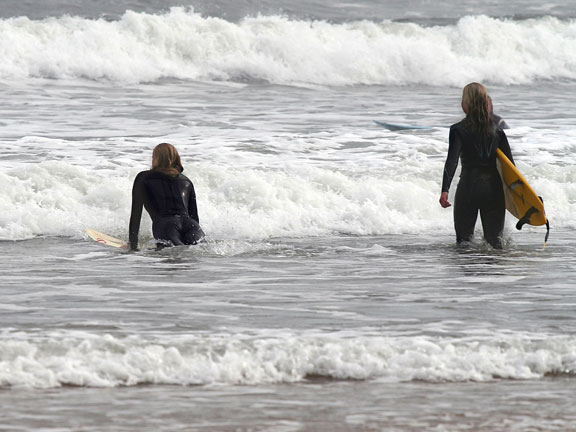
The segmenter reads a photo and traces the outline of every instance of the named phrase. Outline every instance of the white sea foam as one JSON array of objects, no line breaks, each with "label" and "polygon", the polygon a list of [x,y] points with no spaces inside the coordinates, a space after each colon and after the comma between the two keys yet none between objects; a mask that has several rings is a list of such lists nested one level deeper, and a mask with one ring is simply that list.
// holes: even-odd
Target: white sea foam
[{"label": "white sea foam", "polygon": [[119,337],[68,332],[41,336],[6,334],[0,339],[0,386],[16,387],[49,388],[65,385],[99,387],[153,384],[201,385],[210,384],[256,384],[296,382],[311,376],[339,379],[401,381],[419,380],[432,382],[445,381],[488,381],[496,379],[537,379],[549,374],[576,374],[575,339],[570,337],[531,337],[527,335],[497,335],[484,339],[467,338],[395,337],[295,334],[268,335],[222,334],[165,337],[158,339],[137,336]]},{"label": "white sea foam", "polygon": [[[371,234],[399,232],[417,232],[447,224],[439,208],[431,211],[422,202],[435,202],[437,185],[417,179],[410,183],[403,182],[401,192],[397,181],[389,180],[383,183],[377,177],[363,176],[357,179],[352,175],[319,168],[294,168],[283,171],[262,171],[246,168],[213,167],[199,166],[194,172],[202,225],[212,238],[233,240],[248,239],[256,240],[282,236],[300,236],[338,233]],[[95,171],[61,162],[45,162],[0,173],[0,182],[7,187],[0,189],[0,239],[17,240],[43,235],[79,237],[88,226],[122,237],[126,236],[131,200],[131,181],[126,175]],[[150,222],[145,215],[143,230],[149,230]]]},{"label": "white sea foam", "polygon": [[[103,174],[92,175],[87,169],[60,162],[47,162],[37,165],[28,165],[0,174],[0,182],[3,186],[0,192],[0,238],[4,240],[16,240],[29,238],[41,235],[68,236],[78,236],[86,227],[95,226],[112,229],[118,217],[124,216],[126,210],[125,205],[130,189],[130,185],[127,180],[110,178]],[[103,196],[106,197],[104,206],[99,205]]]},{"label": "white sea foam", "polygon": [[[441,209],[437,202],[446,145],[443,131],[438,135],[404,136],[400,139],[396,134],[384,134],[375,141],[372,134],[350,136],[346,134],[311,136],[300,142],[289,135],[271,138],[264,146],[266,151],[254,152],[249,144],[241,145],[224,137],[212,136],[200,142],[179,144],[187,173],[195,184],[202,225],[211,238],[218,240],[263,240],[274,237],[299,237],[342,233],[360,235],[436,232],[450,234],[452,230],[451,212]],[[10,162],[0,175],[0,240],[18,240],[41,236],[81,237],[88,226],[126,240],[130,208],[132,181],[138,171],[147,168],[138,144],[120,144],[107,147],[107,153],[99,154],[99,143],[76,141],[72,142],[28,137],[11,146],[24,148],[32,163]],[[538,193],[544,197],[547,211],[553,227],[574,227],[576,195],[576,171],[571,150],[571,132],[513,130],[509,135],[513,143],[518,166]],[[145,214],[143,218],[142,239],[151,239],[149,217]],[[61,160],[43,161],[44,150],[53,148],[51,153]],[[362,148],[341,148],[348,141],[366,143]],[[194,154],[202,154],[201,160],[195,159]]]},{"label": "white sea foam", "polygon": [[473,80],[507,84],[528,83],[544,79],[576,79],[576,22],[548,17],[516,21],[477,16],[464,17],[455,25],[428,27],[407,23],[361,21],[341,24],[319,21],[296,20],[278,16],[261,16],[246,18],[238,23],[203,16],[183,8],[174,8],[169,12],[157,15],[127,12],[117,21],[94,20],[67,16],[36,21],[24,17],[0,20],[0,79],[20,79],[29,77],[60,78],[81,78],[122,83],[149,82],[167,77],[194,80],[262,80],[273,83],[297,85],[411,84],[460,85]]}]

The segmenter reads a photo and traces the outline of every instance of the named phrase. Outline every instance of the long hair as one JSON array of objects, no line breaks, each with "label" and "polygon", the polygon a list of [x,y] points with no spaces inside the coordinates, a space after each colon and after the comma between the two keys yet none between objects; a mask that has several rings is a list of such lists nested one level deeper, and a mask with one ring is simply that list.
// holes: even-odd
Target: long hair
[{"label": "long hair", "polygon": [[495,131],[495,130],[491,117],[490,100],[486,88],[481,84],[473,82],[465,86],[462,93],[462,107],[466,114],[466,121],[471,127],[475,131],[484,135],[492,135]]},{"label": "long hair", "polygon": [[168,143],[161,143],[154,148],[152,158],[152,170],[159,171],[168,175],[177,175],[184,170],[178,152],[174,146]]}]

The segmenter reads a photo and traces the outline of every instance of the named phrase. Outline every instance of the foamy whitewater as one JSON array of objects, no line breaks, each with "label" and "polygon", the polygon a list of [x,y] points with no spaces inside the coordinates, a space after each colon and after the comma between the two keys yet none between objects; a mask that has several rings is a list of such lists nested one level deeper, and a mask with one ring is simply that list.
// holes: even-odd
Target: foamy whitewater
[{"label": "foamy whitewater", "polygon": [[427,27],[413,23],[386,21],[356,21],[337,24],[328,22],[292,19],[281,16],[265,16],[247,17],[236,23],[217,18],[205,17],[187,8],[173,8],[163,15],[127,12],[116,21],[67,16],[36,21],[21,17],[2,20],[0,30],[4,36],[1,45],[3,60],[0,70],[0,79],[17,79],[33,77],[60,79],[79,78],[125,84],[156,81],[162,78],[215,81],[260,80],[275,84],[299,85],[404,85],[409,84],[460,85],[473,79],[505,84],[522,84],[541,79],[576,79],[576,21],[545,17],[514,21],[483,16],[465,16],[452,25]]},{"label": "foamy whitewater", "polygon": [[[575,261],[576,196],[576,11],[569,1],[544,5],[531,1],[495,3],[439,1],[331,3],[320,1],[206,2],[57,0],[50,5],[4,0],[0,16],[0,402],[0,430],[231,431],[576,431],[576,411],[572,402],[576,365]],[[450,125],[461,119],[460,92],[469,81],[483,82],[510,128],[506,132],[518,167],[544,201],[553,231],[544,249],[544,226],[516,230],[514,217],[507,216],[504,251],[495,251],[482,242],[480,221],[475,242],[462,248],[455,245],[451,209],[441,209],[438,200]],[[174,143],[196,188],[200,220],[209,240],[200,246],[153,251],[150,219],[143,215],[140,252],[128,253],[92,242],[85,233],[88,227],[126,240],[133,179],[150,166],[152,148],[160,142]],[[431,128],[393,132],[378,126],[373,120]]]}]

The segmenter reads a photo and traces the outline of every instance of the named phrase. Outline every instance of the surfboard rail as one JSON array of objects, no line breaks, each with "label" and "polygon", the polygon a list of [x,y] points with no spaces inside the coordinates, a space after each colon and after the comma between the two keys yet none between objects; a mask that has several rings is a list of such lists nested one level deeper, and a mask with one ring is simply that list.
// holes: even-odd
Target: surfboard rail
[{"label": "surfboard rail", "polygon": [[519,171],[506,156],[501,149],[497,149],[497,165],[502,180],[507,210],[519,220],[515,227],[520,231],[525,224],[536,226],[546,225],[547,230],[545,242],[548,240],[550,226],[545,212],[543,200],[532,188],[527,181]]},{"label": "surfboard rail", "polygon": [[126,243],[121,240],[108,235],[102,233],[90,228],[86,230],[88,236],[97,242],[109,246],[118,248],[127,249],[128,247]]}]

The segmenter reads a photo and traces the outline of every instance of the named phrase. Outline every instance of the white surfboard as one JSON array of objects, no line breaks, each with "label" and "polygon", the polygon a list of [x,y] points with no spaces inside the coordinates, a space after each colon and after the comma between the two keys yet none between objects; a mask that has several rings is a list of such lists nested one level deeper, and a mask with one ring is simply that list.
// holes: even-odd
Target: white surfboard
[{"label": "white surfboard", "polygon": [[127,249],[127,244],[121,240],[99,232],[89,228],[85,231],[89,237],[98,242],[106,245],[118,248]]}]

